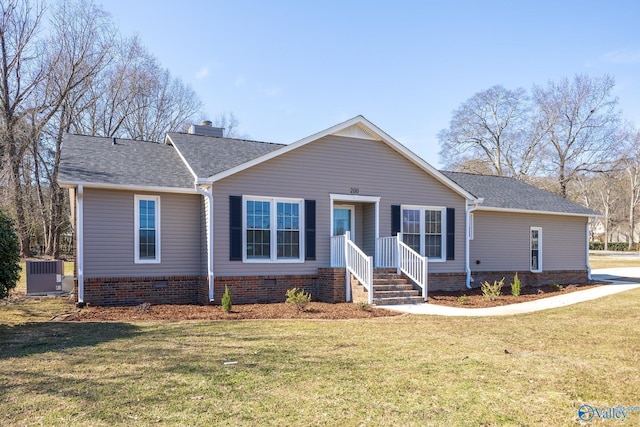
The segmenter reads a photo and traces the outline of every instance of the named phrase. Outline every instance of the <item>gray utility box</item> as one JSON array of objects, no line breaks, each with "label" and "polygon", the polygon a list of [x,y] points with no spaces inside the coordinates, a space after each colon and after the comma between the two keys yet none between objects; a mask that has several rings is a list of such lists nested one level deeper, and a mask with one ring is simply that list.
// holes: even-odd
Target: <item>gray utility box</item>
[{"label": "gray utility box", "polygon": [[27,294],[42,294],[62,292],[63,260],[54,260],[52,261],[26,261],[27,279]]}]

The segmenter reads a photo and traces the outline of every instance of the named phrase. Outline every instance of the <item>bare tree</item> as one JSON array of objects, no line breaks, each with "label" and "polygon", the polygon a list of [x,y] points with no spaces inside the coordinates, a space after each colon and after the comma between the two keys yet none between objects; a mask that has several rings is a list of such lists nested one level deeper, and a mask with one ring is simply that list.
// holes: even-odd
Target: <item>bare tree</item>
[{"label": "bare tree", "polygon": [[39,60],[42,46],[37,43],[36,37],[44,12],[42,4],[23,0],[7,0],[0,3],[0,111],[2,119],[0,121],[0,143],[2,154],[7,166],[18,235],[20,243],[20,255],[24,257],[30,255],[30,238],[26,221],[21,175],[22,159],[29,147],[28,140],[25,136],[26,127],[24,119],[29,112],[27,108],[34,91],[47,74]]},{"label": "bare tree", "polygon": [[140,85],[136,83],[137,78],[142,72],[148,57],[138,38],[134,37],[130,39],[117,39],[113,41],[112,60],[110,66],[103,70],[90,87],[85,90],[82,102],[83,108],[81,108],[76,119],[72,124],[72,132],[86,135],[111,137],[116,136],[124,137],[126,133],[123,127],[123,123],[134,110],[133,98],[138,90]]},{"label": "bare tree", "polygon": [[443,130],[437,135],[441,145],[440,157],[447,167],[474,163],[477,167],[479,162],[485,165],[479,169],[489,167],[494,174],[521,177],[526,175],[535,159],[535,149],[539,140],[529,128],[529,113],[528,98],[524,89],[509,90],[498,85],[476,94],[455,110],[448,129]]},{"label": "bare tree", "polygon": [[548,166],[556,176],[560,196],[567,198],[567,186],[581,172],[602,172],[610,169],[611,164],[609,151],[616,146],[621,115],[617,108],[617,100],[612,94],[614,79],[609,76],[594,78],[584,75],[576,75],[572,80],[564,79],[557,83],[550,81],[545,88],[534,86],[533,97],[536,109],[535,114],[537,125],[542,134],[545,149],[544,156]]},{"label": "bare tree", "polygon": [[167,131],[176,131],[185,126],[196,113],[201,109],[202,105],[199,99],[193,90],[179,79],[172,77],[169,70],[161,68],[154,57],[146,53],[143,66],[136,70],[136,78],[131,80],[135,88],[132,92],[131,101],[134,109],[124,118],[123,127],[130,138],[138,140],[161,141]]},{"label": "bare tree", "polygon": [[233,112],[223,112],[215,116],[213,120],[213,126],[225,129],[224,130],[224,136],[226,137],[244,139],[250,139],[249,135],[241,133],[240,134],[239,127],[240,122],[236,117]]},{"label": "bare tree", "polygon": [[635,133],[631,141],[629,148],[623,161],[625,167],[624,172],[628,201],[628,222],[629,232],[628,234],[629,250],[633,250],[635,246],[636,221],[638,208],[640,205],[640,131]]},{"label": "bare tree", "polygon": [[[38,102],[42,105],[36,122],[32,128],[37,136],[33,141],[36,172],[39,170],[38,165],[42,163],[43,177],[36,175],[36,181],[44,230],[46,253],[58,258],[61,229],[64,207],[64,194],[57,181],[63,137],[70,129],[73,122],[82,111],[84,94],[91,86],[99,74],[109,63],[111,59],[110,51],[115,32],[109,15],[98,6],[90,2],[70,1],[66,0],[58,4],[51,17],[51,31],[46,44],[48,48],[44,57],[49,71],[39,90]],[[48,185],[48,197],[44,198],[42,184]]]}]

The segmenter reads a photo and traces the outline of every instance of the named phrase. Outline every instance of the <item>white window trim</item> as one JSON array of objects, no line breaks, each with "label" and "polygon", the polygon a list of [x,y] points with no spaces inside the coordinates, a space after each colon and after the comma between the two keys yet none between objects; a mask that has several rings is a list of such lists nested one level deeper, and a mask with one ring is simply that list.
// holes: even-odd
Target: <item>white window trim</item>
[{"label": "white window trim", "polygon": [[404,229],[403,212],[405,209],[410,210],[420,210],[420,239],[421,255],[424,255],[425,243],[425,217],[424,212],[428,210],[433,211],[441,211],[441,258],[436,258],[428,257],[428,262],[432,262],[436,263],[441,262],[446,262],[446,232],[447,228],[446,219],[446,207],[434,206],[408,205],[401,205],[400,219],[401,231],[402,235],[404,235]]},{"label": "white window trim", "polygon": [[[242,233],[243,263],[303,263],[305,260],[305,242],[304,238],[305,230],[304,217],[305,219],[304,204],[304,199],[276,197],[271,197],[243,195],[242,204]],[[270,202],[270,258],[251,258],[247,257],[247,216],[246,205],[247,201],[265,201]],[[292,203],[297,203],[299,206],[299,258],[277,258],[277,202]]]},{"label": "white window trim", "polygon": [[[134,195],[134,263],[139,264],[157,264],[161,263],[161,213],[160,196],[140,195]],[[156,259],[140,259],[139,235],[140,225],[140,221],[139,202],[142,200],[151,200],[155,202],[155,222],[156,226],[155,228],[156,232],[155,247]]]},{"label": "white window trim", "polygon": [[[543,271],[542,260],[543,247],[542,244],[542,227],[530,227],[529,238],[530,238],[529,253],[529,265],[530,271],[535,273],[539,273]],[[538,269],[534,270],[531,268],[532,262],[531,264],[532,242],[532,233],[534,230],[538,230]]]}]

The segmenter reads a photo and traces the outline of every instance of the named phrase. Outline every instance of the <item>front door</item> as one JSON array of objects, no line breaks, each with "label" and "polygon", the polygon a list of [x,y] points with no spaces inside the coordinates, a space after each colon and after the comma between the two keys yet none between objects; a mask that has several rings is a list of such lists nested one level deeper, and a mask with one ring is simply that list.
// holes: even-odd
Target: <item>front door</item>
[{"label": "front door", "polygon": [[339,206],[334,206],[333,213],[333,235],[343,235],[348,231],[350,232],[351,240],[354,240],[354,234],[355,226],[354,222],[355,218],[354,211],[355,213],[355,207],[350,205],[341,205]]}]

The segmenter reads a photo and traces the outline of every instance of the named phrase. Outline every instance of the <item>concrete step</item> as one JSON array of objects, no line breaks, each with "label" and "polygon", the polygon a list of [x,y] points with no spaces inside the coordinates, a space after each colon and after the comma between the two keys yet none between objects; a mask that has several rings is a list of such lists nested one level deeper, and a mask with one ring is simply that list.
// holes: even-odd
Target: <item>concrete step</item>
[{"label": "concrete step", "polygon": [[396,273],[398,270],[394,268],[374,268],[373,270],[373,274],[396,274]]},{"label": "concrete step", "polygon": [[424,302],[422,296],[414,296],[410,297],[390,297],[386,298],[374,297],[373,300],[373,304],[378,305],[389,305],[412,304],[419,304]]},{"label": "concrete step", "polygon": [[375,276],[373,280],[374,286],[380,284],[385,284],[394,285],[392,284],[403,285],[409,283],[407,279],[405,278],[377,278]]},{"label": "concrete step", "polygon": [[374,298],[405,297],[409,297],[420,296],[422,292],[415,290],[388,290],[382,291],[375,289],[374,292]]},{"label": "concrete step", "polygon": [[414,289],[413,285],[407,283],[401,284],[391,284],[384,282],[386,283],[375,283],[374,281],[374,293],[380,291],[386,291],[405,290],[409,291],[414,290]]}]

